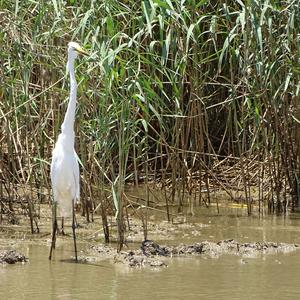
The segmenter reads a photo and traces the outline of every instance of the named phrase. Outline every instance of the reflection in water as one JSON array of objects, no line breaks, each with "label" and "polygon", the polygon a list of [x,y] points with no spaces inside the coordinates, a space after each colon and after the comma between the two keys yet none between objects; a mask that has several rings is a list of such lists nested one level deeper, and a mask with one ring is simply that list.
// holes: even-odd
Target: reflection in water
[{"label": "reflection in water", "polygon": [[[287,254],[261,255],[256,258],[252,258],[224,255],[217,259],[206,259],[198,257],[175,258],[168,261],[168,267],[159,270],[145,269],[131,269],[121,264],[115,264],[109,261],[99,261],[94,264],[90,263],[74,263],[70,258],[73,254],[72,243],[58,245],[53,261],[48,261],[48,247],[36,244],[20,245],[19,250],[26,254],[30,259],[29,263],[24,265],[0,266],[0,299],[140,299],[220,299],[299,299],[300,295],[299,275],[300,271],[300,251]],[[300,243],[300,223],[298,215],[287,217],[278,217],[274,216],[261,219],[254,217],[237,217],[233,213],[229,216],[217,216],[206,210],[196,217],[209,226],[202,228],[199,236],[185,235],[185,240],[181,237],[171,243],[177,244],[183,241],[187,243],[207,239],[217,241],[221,239],[233,238],[241,242],[248,241],[260,241],[264,240],[277,242]]]}]

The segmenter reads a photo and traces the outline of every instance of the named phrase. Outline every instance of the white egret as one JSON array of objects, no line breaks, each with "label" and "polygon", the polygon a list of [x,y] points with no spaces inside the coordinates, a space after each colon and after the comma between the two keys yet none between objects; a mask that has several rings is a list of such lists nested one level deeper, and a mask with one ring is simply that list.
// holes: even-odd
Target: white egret
[{"label": "white egret", "polygon": [[77,262],[77,251],[75,229],[75,210],[74,205],[77,200],[79,200],[80,193],[79,174],[79,166],[76,153],[74,148],[75,136],[74,130],[75,110],[76,110],[77,84],[75,77],[74,62],[79,53],[87,55],[80,45],[74,42],[70,42],[68,45],[68,54],[67,69],[70,75],[70,93],[68,105],[64,120],[61,127],[61,132],[59,135],[52,154],[51,171],[51,179],[53,195],[52,210],[53,208],[52,216],[53,214],[52,240],[49,257],[50,261],[52,256],[52,251],[55,247],[57,224],[56,211],[57,203],[62,217],[68,217],[72,215],[72,226],[75,254],[75,259]]}]

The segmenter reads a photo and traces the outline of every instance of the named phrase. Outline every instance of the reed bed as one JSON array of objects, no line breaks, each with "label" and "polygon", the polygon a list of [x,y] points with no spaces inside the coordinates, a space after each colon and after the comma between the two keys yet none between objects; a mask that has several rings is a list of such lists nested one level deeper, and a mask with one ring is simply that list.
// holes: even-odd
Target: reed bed
[{"label": "reed bed", "polygon": [[[223,191],[229,201],[244,201],[250,215],[255,203],[262,214],[267,206],[269,212],[285,212],[290,207],[294,209],[299,205],[300,147],[300,117],[299,94],[300,84],[299,53],[300,11],[298,1],[195,1],[162,1],[158,0],[138,1],[59,1],[18,1],[0,0],[1,81],[0,92],[0,182],[1,215],[12,214],[17,203],[22,203],[33,223],[39,217],[39,204],[51,202],[49,166],[53,144],[57,137],[68,100],[68,81],[65,68],[67,41],[77,40],[89,50],[90,57],[80,62],[77,67],[79,105],[76,119],[77,151],[81,160],[82,200],[82,212],[90,222],[95,212],[101,214],[107,240],[109,240],[108,215],[116,215],[120,246],[124,241],[126,208],[138,205],[126,194],[126,185],[146,185],[142,207],[150,207],[155,189],[161,188],[167,219],[171,221],[171,208],[175,206],[180,214],[188,204],[191,214],[193,205],[208,205],[219,200],[215,191]],[[147,237],[147,208],[141,216]]]}]

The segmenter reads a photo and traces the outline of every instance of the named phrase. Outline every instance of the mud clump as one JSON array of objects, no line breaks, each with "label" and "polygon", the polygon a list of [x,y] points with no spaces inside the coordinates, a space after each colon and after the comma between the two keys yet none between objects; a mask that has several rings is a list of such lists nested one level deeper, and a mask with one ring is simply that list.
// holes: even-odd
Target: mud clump
[{"label": "mud clump", "polygon": [[146,240],[142,242],[141,249],[143,254],[148,257],[151,256],[155,255],[162,256],[170,256],[170,251],[169,247],[165,246],[161,246],[158,244],[150,240]]},{"label": "mud clump", "polygon": [[91,247],[92,250],[98,253],[103,257],[108,258],[113,256],[117,254],[117,250],[107,245],[99,244],[100,245],[95,245]]},{"label": "mud clump", "polygon": [[148,256],[150,255],[165,256],[198,255],[207,255],[213,257],[223,254],[246,255],[252,255],[254,256],[260,253],[266,254],[279,253],[286,253],[294,251],[299,247],[295,244],[267,242],[243,243],[239,243],[231,238],[227,240],[222,240],[216,243],[215,242],[203,241],[195,243],[191,245],[186,245],[182,244],[177,246],[161,246],[157,244],[152,241],[143,241],[141,248],[144,254]]},{"label": "mud clump", "polygon": [[279,243],[263,241],[262,242],[246,243],[239,243],[233,240],[224,240],[217,243],[221,250],[221,251],[245,256],[255,256],[260,253],[264,254],[287,253],[294,251],[296,251],[299,247],[297,244]]},{"label": "mud clump", "polygon": [[8,250],[4,251],[1,251],[0,254],[0,263],[3,264],[14,264],[18,262],[23,262],[21,263],[27,262],[27,258],[22,254],[19,253],[15,250]]},{"label": "mud clump", "polygon": [[154,267],[166,267],[167,265],[166,261],[168,258],[175,257],[196,255],[200,255],[204,257],[214,258],[224,254],[238,255],[244,257],[256,257],[261,254],[289,253],[298,249],[298,245],[293,244],[269,242],[239,243],[233,239],[229,239],[216,242],[203,241],[188,245],[183,244],[175,246],[160,245],[150,240],[145,240],[141,245],[140,249],[127,251],[122,251],[119,253],[114,249],[108,246],[102,245],[91,247],[102,256],[113,258],[116,263],[123,263],[131,267],[143,267],[147,266]]},{"label": "mud clump", "polygon": [[117,252],[117,250],[107,245],[103,245],[95,245],[91,247],[92,252],[103,258],[113,258],[115,263],[122,263],[131,267],[160,267],[167,266],[166,263],[159,259],[159,256],[154,254],[146,255],[143,253],[142,249],[133,250]]},{"label": "mud clump", "polygon": [[115,262],[121,262],[126,264],[131,267],[143,267],[147,266],[152,267],[166,267],[167,265],[166,263],[157,257],[153,256],[150,257],[145,255],[139,250],[134,250],[136,251],[123,252],[119,253],[115,258]]}]

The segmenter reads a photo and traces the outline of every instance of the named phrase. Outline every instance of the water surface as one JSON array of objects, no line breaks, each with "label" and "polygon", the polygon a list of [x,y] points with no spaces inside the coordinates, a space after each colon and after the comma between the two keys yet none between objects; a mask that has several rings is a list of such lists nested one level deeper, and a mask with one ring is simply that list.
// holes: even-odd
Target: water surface
[{"label": "water surface", "polygon": [[[59,243],[53,261],[48,261],[48,246],[37,243],[23,242],[19,240],[16,244],[18,250],[22,251],[31,260],[26,264],[21,264],[0,266],[0,299],[144,299],[251,299],[300,299],[300,251],[284,254],[261,255],[255,258],[226,255],[211,259],[200,257],[175,258],[167,261],[169,267],[161,269],[132,269],[122,264],[115,264],[111,261],[104,260],[91,264],[74,264],[70,258],[73,253],[72,243]],[[187,234],[167,243],[174,244],[185,243],[208,239],[214,241],[227,238],[233,238],[241,242],[248,241],[272,241],[277,242],[300,243],[300,222],[299,215],[292,215],[288,217],[281,217],[273,216],[262,219],[257,217],[247,217],[242,214],[233,213],[217,215],[210,210],[198,211],[202,223],[209,226],[201,229],[198,237]],[[192,217],[189,221],[195,221]]]}]

